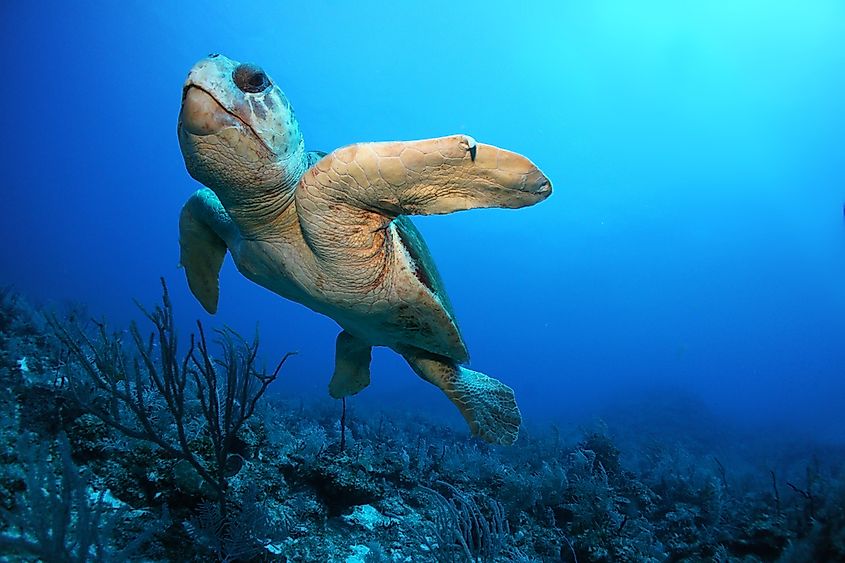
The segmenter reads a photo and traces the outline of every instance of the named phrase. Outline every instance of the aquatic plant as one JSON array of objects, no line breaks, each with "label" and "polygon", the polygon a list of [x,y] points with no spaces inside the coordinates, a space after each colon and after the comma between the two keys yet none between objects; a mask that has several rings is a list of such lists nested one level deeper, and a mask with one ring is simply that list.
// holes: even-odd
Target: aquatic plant
[{"label": "aquatic plant", "polygon": [[463,492],[449,483],[438,481],[438,485],[443,487],[450,493],[448,498],[434,489],[423,486],[419,487],[429,494],[434,504],[434,524],[431,529],[435,537],[434,542],[430,542],[425,535],[421,533],[421,538],[438,563],[466,562],[489,563],[493,562],[505,546],[510,533],[508,522],[502,505],[493,499],[482,496],[482,506],[474,496]]},{"label": "aquatic plant", "polygon": [[104,501],[104,490],[97,494],[89,491],[88,479],[81,474],[71,458],[70,444],[64,434],[60,434],[52,451],[32,435],[23,435],[17,442],[19,457],[22,468],[23,491],[18,495],[13,509],[0,512],[8,528],[0,537],[0,553],[27,554],[48,562],[64,563],[114,561],[125,560],[149,538],[149,534],[143,534],[119,551],[109,544],[113,531],[122,519],[124,512],[110,508]]},{"label": "aquatic plant", "polygon": [[[243,462],[239,432],[255,412],[256,405],[291,354],[286,354],[273,372],[257,369],[258,335],[250,345],[231,330],[217,331],[222,358],[212,358],[202,324],[197,321],[198,337],[192,334],[187,352],[180,355],[168,291],[162,278],[162,304],[151,311],[141,308],[154,329],[147,341],[133,322],[130,331],[136,354],[129,358],[119,335],[108,334],[104,323],[99,323],[97,338],[93,340],[76,326],[63,323],[51,316],[51,326],[97,394],[89,394],[77,379],[71,379],[78,399],[86,411],[126,436],[153,444],[174,458],[187,462],[214,491],[220,514],[224,516],[229,509],[227,496],[229,478],[238,473]],[[195,438],[188,437],[192,435],[203,435],[211,442],[210,455],[202,455],[203,445]],[[192,394],[199,405],[198,410],[188,403]],[[175,427],[175,437],[169,430]]]},{"label": "aquatic plant", "polygon": [[50,371],[46,368],[54,366],[56,352],[48,335],[45,331],[42,317],[14,287],[0,287],[0,383],[16,385],[26,381],[35,374]]},{"label": "aquatic plant", "polygon": [[250,560],[262,554],[270,542],[270,536],[286,536],[286,530],[270,530],[269,518],[264,506],[256,500],[257,490],[254,485],[248,488],[241,502],[231,503],[228,511],[221,513],[218,504],[211,502],[201,503],[195,516],[184,522],[183,525],[195,543],[220,561],[235,561]]}]

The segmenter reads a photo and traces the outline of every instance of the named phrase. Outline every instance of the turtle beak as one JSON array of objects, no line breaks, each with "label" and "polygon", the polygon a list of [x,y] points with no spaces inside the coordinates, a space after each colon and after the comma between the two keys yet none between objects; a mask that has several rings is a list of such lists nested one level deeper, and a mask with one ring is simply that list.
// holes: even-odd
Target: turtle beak
[{"label": "turtle beak", "polygon": [[188,85],[183,92],[182,108],[180,114],[180,121],[184,129],[193,135],[204,136],[216,133],[222,129],[235,124],[236,119],[223,109],[213,96],[203,89],[193,85]]}]

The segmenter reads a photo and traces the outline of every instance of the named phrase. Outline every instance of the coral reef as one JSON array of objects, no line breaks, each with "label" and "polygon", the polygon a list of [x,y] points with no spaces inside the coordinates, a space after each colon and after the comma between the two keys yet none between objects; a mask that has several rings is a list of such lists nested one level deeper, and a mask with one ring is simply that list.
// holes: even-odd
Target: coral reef
[{"label": "coral reef", "polygon": [[673,432],[673,423],[644,440],[627,433],[639,421],[598,423],[580,429],[532,428],[511,448],[493,447],[427,419],[390,412],[367,412],[366,418],[330,399],[306,403],[275,397],[269,384],[284,366],[268,372],[260,368],[257,342],[248,342],[228,331],[217,332],[219,349],[208,343],[202,326],[182,350],[176,340],[168,298],[146,315],[153,338],[142,337],[147,325],[116,333],[76,312],[42,315],[11,290],[0,294],[0,555],[16,560],[85,561],[329,561],[333,562],[662,561],[845,561],[845,457],[841,448],[812,446],[777,457],[773,452],[734,447]]}]

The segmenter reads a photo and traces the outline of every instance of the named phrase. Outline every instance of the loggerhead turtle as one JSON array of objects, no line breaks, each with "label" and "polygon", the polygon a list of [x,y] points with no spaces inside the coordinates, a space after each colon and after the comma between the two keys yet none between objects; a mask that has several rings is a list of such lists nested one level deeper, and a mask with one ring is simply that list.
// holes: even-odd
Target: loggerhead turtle
[{"label": "loggerhead turtle", "polygon": [[209,313],[217,311],[220,267],[228,249],[239,271],[255,283],[334,319],[343,330],[337,338],[335,368],[329,387],[330,396],[340,398],[358,393],[370,383],[371,346],[387,346],[401,354],[420,377],[440,388],[460,410],[474,434],[491,443],[510,444],[516,440],[521,420],[512,389],[495,379],[462,366],[469,357],[441,279],[423,239],[407,215],[443,214],[466,209],[491,207],[518,208],[537,203],[551,194],[551,182],[526,157],[458,135],[407,142],[360,143],[340,148],[329,154],[306,150],[297,120],[285,95],[258,66],[238,63],[221,55],[211,55],[194,65],[184,85],[177,133],[188,173],[207,187],[194,193],[183,207],[179,222],[181,259],[191,291]]}]

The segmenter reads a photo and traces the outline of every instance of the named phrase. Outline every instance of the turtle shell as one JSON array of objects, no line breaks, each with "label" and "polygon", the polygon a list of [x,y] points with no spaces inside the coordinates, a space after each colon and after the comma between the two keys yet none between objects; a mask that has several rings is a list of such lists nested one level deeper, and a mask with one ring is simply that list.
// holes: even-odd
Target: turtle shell
[{"label": "turtle shell", "polygon": [[408,217],[400,215],[395,218],[392,223],[410,262],[409,269],[420,283],[430,292],[430,296],[424,296],[421,301],[417,301],[411,310],[413,318],[409,322],[409,330],[416,320],[423,320],[419,317],[427,317],[426,325],[435,327],[432,341],[428,342],[424,334],[417,334],[407,343],[429,351],[444,355],[457,362],[462,363],[469,360],[467,349],[459,330],[454,311],[443,282],[428,248],[420,232]]}]

